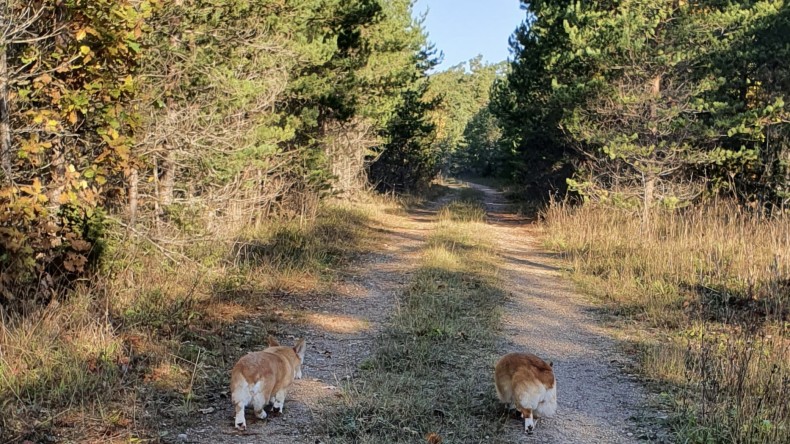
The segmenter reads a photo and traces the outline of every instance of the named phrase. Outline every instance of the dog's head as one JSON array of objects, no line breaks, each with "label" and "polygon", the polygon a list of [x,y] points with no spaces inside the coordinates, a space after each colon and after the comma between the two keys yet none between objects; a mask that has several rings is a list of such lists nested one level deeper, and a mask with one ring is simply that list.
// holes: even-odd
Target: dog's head
[{"label": "dog's head", "polygon": [[301,368],[304,361],[305,352],[306,348],[306,343],[304,338],[300,338],[296,343],[293,350],[296,355],[298,359],[298,363],[295,370],[295,375],[294,375],[296,379],[302,379],[302,373]]}]

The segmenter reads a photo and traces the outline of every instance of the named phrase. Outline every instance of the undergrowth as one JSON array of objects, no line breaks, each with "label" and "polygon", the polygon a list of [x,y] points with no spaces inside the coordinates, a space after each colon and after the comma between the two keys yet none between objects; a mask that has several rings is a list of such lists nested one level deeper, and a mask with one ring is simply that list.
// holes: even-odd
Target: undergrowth
[{"label": "undergrowth", "polygon": [[[116,229],[108,241],[108,253],[102,269],[91,282],[84,282],[49,305],[24,313],[0,313],[0,442],[45,441],[57,438],[87,442],[163,437],[167,432],[162,423],[183,420],[227,384],[227,370],[242,352],[265,344],[266,334],[276,332],[282,297],[297,298],[303,295],[328,293],[339,269],[359,253],[368,250],[376,238],[375,223],[388,211],[399,211],[393,201],[372,197],[357,203],[324,203],[314,220],[274,220],[255,228],[231,228],[195,239],[195,233],[205,232],[201,220],[189,220],[190,233],[174,228],[160,235],[167,243]],[[261,327],[235,333],[235,324],[255,316]]]},{"label": "undergrowth", "polygon": [[450,202],[439,210],[436,225],[422,253],[422,260],[411,281],[401,296],[396,313],[377,339],[374,354],[362,364],[360,376],[345,388],[341,405],[326,412],[322,420],[322,430],[336,442],[375,443],[404,443],[423,442],[431,434],[437,434],[445,443],[502,442],[504,411],[497,407],[490,370],[496,359],[495,341],[501,315],[499,308],[506,296],[498,286],[492,240],[486,237],[483,223],[485,214],[478,200],[479,192],[465,191],[461,199]]},{"label": "undergrowth", "polygon": [[546,211],[547,246],[564,254],[577,281],[601,300],[612,313],[636,322],[638,339],[634,345],[641,355],[640,372],[657,383],[674,414],[670,422],[679,443],[769,443],[790,442],[790,291],[790,221],[785,217],[762,219],[729,205],[656,213],[646,227],[637,215],[616,208],[589,205],[577,208],[555,205]]}]

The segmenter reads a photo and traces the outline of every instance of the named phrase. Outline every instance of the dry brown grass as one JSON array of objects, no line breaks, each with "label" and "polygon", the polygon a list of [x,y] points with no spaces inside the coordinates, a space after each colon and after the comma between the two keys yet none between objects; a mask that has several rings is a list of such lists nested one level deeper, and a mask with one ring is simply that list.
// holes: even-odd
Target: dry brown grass
[{"label": "dry brown grass", "polygon": [[773,443],[790,441],[790,411],[787,400],[790,396],[790,236],[790,221],[786,218],[762,219],[729,205],[655,213],[650,226],[645,226],[637,215],[617,208],[589,205],[577,208],[554,205],[545,212],[546,243],[549,247],[564,254],[576,279],[614,313],[635,321],[643,333],[637,345],[641,352],[641,371],[671,394],[671,403],[676,413],[673,423],[679,442],[720,443]]},{"label": "dry brown grass", "polygon": [[[3,439],[14,437],[9,433],[27,434],[55,425],[64,412],[54,409],[55,406],[70,405],[99,397],[111,399],[112,392],[122,390],[124,354],[122,341],[104,319],[96,317],[89,293],[79,292],[67,303],[62,305],[54,304],[24,318],[5,316],[0,321],[0,393],[2,397],[2,414]],[[94,419],[104,416],[108,419],[99,433],[104,433],[123,421],[119,406],[107,404],[103,413],[91,408],[86,410],[85,414]]]},{"label": "dry brown grass", "polygon": [[[266,331],[235,337],[233,324],[255,317],[275,330],[277,319],[304,316],[300,313],[281,312],[275,295],[295,296],[327,293],[341,268],[356,255],[370,248],[376,237],[376,223],[400,207],[395,201],[364,195],[356,203],[326,202],[312,220],[272,221],[256,228],[237,227],[211,233],[202,228],[203,220],[181,220],[190,229],[165,229],[167,241],[157,243],[116,230],[102,268],[93,282],[87,282],[55,303],[24,314],[1,313],[0,325],[0,442],[28,440],[39,442],[56,433],[81,442],[105,442],[116,439],[156,437],[162,422],[173,421],[199,408],[210,386],[225,383],[227,369],[243,349],[264,343]],[[363,328],[349,323],[345,328]]]}]

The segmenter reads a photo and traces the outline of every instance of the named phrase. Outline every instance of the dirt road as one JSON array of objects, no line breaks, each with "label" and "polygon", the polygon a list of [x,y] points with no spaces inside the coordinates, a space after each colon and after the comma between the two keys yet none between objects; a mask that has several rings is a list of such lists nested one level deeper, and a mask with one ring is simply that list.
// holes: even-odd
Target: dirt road
[{"label": "dirt road", "polygon": [[[233,426],[234,411],[226,394],[210,407],[215,411],[198,417],[190,428],[169,432],[164,440],[168,442],[217,444],[261,442],[291,444],[311,444],[328,441],[316,431],[315,420],[319,411],[340,394],[338,388],[345,381],[353,377],[358,366],[370,353],[377,331],[396,305],[397,294],[409,280],[409,274],[418,262],[418,254],[431,227],[433,211],[441,202],[428,205],[428,209],[413,211],[407,214],[394,213],[388,216],[387,226],[379,229],[385,239],[378,251],[363,256],[350,268],[344,271],[344,279],[334,287],[332,297],[317,297],[309,301],[303,298],[279,301],[283,307],[278,330],[288,335],[279,339],[284,345],[292,343],[298,337],[306,337],[307,349],[303,371],[303,379],[296,381],[287,394],[283,415],[264,421],[256,420],[251,411],[247,412],[248,431],[240,433]],[[252,320],[239,327],[245,330],[268,328],[265,322],[258,323]],[[270,318],[270,313],[259,313],[262,318]]]},{"label": "dirt road", "polygon": [[[466,185],[484,192],[490,227],[498,242],[503,284],[510,294],[504,313],[501,353],[520,350],[532,352],[553,362],[558,382],[558,413],[554,418],[541,420],[533,437],[524,435],[521,423],[516,418],[505,422],[505,432],[511,442],[570,443],[636,443],[644,433],[632,420],[641,410],[647,396],[635,379],[619,370],[623,357],[618,354],[615,342],[590,311],[592,307],[558,271],[556,258],[541,249],[532,224],[508,212],[505,199],[493,189],[475,184]],[[353,378],[358,365],[371,351],[376,333],[396,305],[398,292],[408,281],[419,251],[434,223],[434,205],[425,210],[393,215],[384,232],[385,238],[380,251],[365,256],[348,273],[348,277],[337,289],[337,297],[308,301],[283,301],[302,314],[299,321],[281,328],[292,335],[307,337],[308,347],[303,380],[297,381],[287,397],[284,415],[264,421],[255,420],[248,412],[248,431],[240,435],[232,426],[233,411],[227,398],[218,401],[213,413],[200,416],[191,427],[168,434],[165,441],[200,443],[331,443],[316,430],[314,419],[333,397],[339,395],[338,387],[344,379]]]},{"label": "dirt road", "polygon": [[[485,193],[490,226],[498,240],[504,286],[511,294],[504,311],[504,326],[501,352],[528,351],[553,362],[558,385],[558,408],[556,417],[539,422],[533,442],[560,443],[625,443],[637,441],[637,436],[644,434],[629,420],[640,412],[646,396],[641,386],[631,377],[624,374],[614,363],[623,361],[616,348],[616,344],[591,313],[592,307],[557,270],[557,259],[543,250],[535,235],[535,227],[507,211],[507,203],[501,194],[490,188],[475,184],[468,185]],[[513,442],[517,442],[522,432],[519,428],[513,432]]]}]

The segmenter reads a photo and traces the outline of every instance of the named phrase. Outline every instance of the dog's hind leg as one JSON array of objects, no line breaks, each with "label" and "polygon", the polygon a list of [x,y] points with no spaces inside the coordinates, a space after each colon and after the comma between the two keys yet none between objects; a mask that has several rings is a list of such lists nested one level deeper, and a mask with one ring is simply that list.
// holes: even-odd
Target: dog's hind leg
[{"label": "dog's hind leg", "polygon": [[535,420],[533,414],[533,410],[537,409],[540,401],[543,397],[546,391],[542,385],[532,383],[522,384],[517,391],[519,396],[516,402],[518,408],[525,420],[524,426],[526,434],[531,434],[535,428]]},{"label": "dog's hind leg", "polygon": [[283,413],[284,401],[286,393],[286,391],[282,389],[275,394],[275,399],[273,405],[273,409],[277,410],[281,413]]},{"label": "dog's hind leg", "polygon": [[532,434],[535,428],[535,422],[532,409],[522,408],[519,409],[524,419],[524,431],[528,434]]},{"label": "dog's hind leg", "polygon": [[266,397],[261,393],[257,393],[253,396],[252,401],[256,417],[263,419],[267,418],[267,414],[264,408],[266,404]]},{"label": "dog's hind leg", "polygon": [[252,396],[251,396],[248,384],[245,382],[235,388],[232,393],[232,401],[235,407],[235,415],[234,426],[240,430],[246,430],[246,422],[244,408],[250,403]]}]

